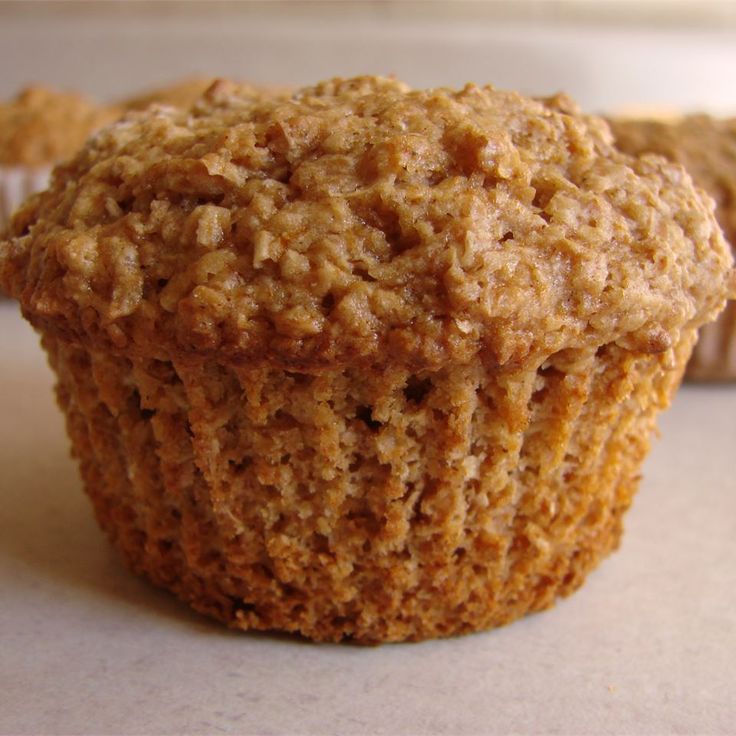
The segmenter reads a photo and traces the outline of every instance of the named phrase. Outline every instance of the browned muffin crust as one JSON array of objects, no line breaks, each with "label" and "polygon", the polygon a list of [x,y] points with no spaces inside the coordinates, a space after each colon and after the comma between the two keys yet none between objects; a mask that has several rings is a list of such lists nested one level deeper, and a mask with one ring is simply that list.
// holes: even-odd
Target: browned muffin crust
[{"label": "browned muffin crust", "polygon": [[56,91],[45,87],[36,86],[23,89],[14,99],[0,104],[0,165],[19,166],[41,166],[53,164],[76,153],[93,131],[115,119],[120,113],[116,108],[100,106],[79,94]]},{"label": "browned muffin crust", "polygon": [[682,169],[652,158],[633,159],[616,151],[601,120],[568,114],[569,101],[525,99],[517,94],[469,85],[463,90],[412,91],[394,80],[365,78],[324,83],[285,100],[243,95],[223,84],[189,113],[163,108],[130,116],[96,136],[76,159],[57,170],[50,190],[18,212],[3,261],[2,284],[19,299],[34,322],[90,345],[124,350],[129,355],[164,356],[180,352],[238,360],[262,359],[285,366],[311,368],[343,362],[391,360],[436,367],[483,353],[488,362],[501,365],[565,349],[613,342],[647,351],[665,350],[677,328],[705,318],[723,299],[728,256],[706,201],[696,195]]}]

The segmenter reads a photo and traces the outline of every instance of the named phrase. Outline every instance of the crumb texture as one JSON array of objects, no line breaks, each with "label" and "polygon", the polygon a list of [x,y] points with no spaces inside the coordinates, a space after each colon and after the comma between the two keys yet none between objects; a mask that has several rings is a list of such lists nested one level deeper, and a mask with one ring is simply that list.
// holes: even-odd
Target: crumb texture
[{"label": "crumb texture", "polygon": [[630,504],[656,412],[668,404],[695,336],[692,329],[675,351],[638,356],[613,344],[586,356],[556,356],[535,370],[494,376],[478,361],[459,368],[416,374],[404,370],[344,371],[318,376],[265,368],[227,368],[211,361],[188,363],[128,360],[96,353],[48,337],[44,342],[59,377],[58,395],[97,517],[133,569],[174,592],[198,610],[240,629],[280,629],[320,640],[395,641],[452,635],[503,624],[575,590],[592,567],[619,543],[622,514]]},{"label": "crumb texture", "polygon": [[537,101],[489,88],[415,91],[393,80],[361,78],[323,83],[285,98],[264,97],[227,83],[216,84],[190,112],[158,107],[128,117],[98,134],[72,162],[56,169],[51,188],[16,214],[11,241],[2,248],[0,283],[20,300],[33,322],[91,346],[162,359],[184,352],[227,360],[262,359],[301,369],[356,362],[397,361],[435,369],[483,353],[487,362],[505,366],[556,352],[612,342],[646,351],[666,350],[682,326],[705,321],[723,304],[730,258],[707,202],[698,196],[682,169],[653,158],[634,159],[614,150],[604,122],[581,116],[566,97]]}]

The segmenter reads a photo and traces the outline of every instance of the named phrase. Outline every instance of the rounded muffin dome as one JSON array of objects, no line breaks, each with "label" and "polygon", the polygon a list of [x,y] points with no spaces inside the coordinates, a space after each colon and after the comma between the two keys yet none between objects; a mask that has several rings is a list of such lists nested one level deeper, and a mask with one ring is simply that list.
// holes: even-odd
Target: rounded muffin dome
[{"label": "rounded muffin dome", "polygon": [[702,320],[727,293],[724,278],[729,256],[706,200],[700,198],[682,169],[655,157],[636,159],[615,151],[605,123],[583,115],[564,97],[534,100],[486,86],[416,91],[393,79],[367,78],[328,81],[285,98],[270,98],[218,81],[190,112],[163,107],[132,114],[96,135],[73,161],[56,169],[50,189],[27,204],[15,217],[11,242],[2,247],[2,285],[21,302],[33,323],[57,328],[82,343],[163,359],[180,350],[236,361],[267,356],[270,362],[307,369],[356,360],[436,367],[481,353],[493,365],[517,364],[529,357],[612,342],[646,352],[664,350],[679,327]]}]

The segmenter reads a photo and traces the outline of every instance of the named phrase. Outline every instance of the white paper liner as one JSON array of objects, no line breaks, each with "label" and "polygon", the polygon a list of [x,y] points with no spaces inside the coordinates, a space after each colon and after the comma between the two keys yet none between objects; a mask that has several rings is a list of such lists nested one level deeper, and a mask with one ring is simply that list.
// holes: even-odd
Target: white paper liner
[{"label": "white paper liner", "polygon": [[12,213],[28,196],[47,187],[52,167],[48,166],[31,167],[23,166],[0,166],[0,230],[2,230],[10,219]]}]

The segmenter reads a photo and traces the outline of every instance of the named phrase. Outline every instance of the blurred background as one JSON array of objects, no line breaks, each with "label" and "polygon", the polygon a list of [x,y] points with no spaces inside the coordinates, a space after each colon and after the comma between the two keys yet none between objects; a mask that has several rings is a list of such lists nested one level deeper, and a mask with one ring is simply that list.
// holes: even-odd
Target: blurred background
[{"label": "blurred background", "polygon": [[723,114],[736,113],[736,2],[669,0],[593,0],[566,2],[532,0],[469,2],[465,0],[425,2],[387,0],[319,2],[295,1],[236,2],[171,0],[167,2],[0,2],[0,97],[6,98],[31,81],[84,92],[105,101],[191,75],[224,76],[257,83],[296,85],[328,77],[367,73],[394,74],[416,86],[459,85],[469,80],[542,95],[565,89],[590,111],[698,109]]}]

